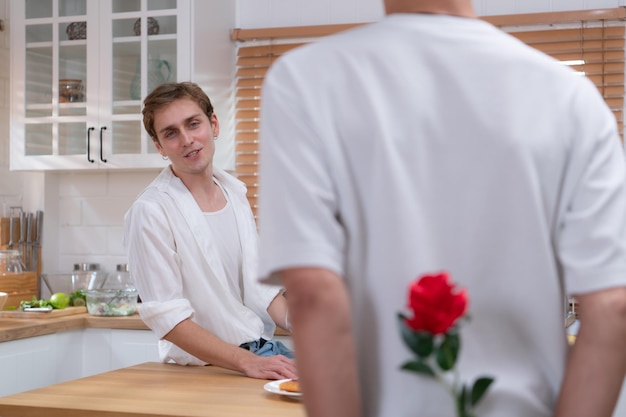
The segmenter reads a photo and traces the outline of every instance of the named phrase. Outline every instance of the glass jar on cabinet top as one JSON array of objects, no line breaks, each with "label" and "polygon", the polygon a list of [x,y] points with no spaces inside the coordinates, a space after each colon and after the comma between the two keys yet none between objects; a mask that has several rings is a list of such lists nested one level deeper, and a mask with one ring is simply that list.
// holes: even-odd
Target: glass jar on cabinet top
[{"label": "glass jar on cabinet top", "polygon": [[191,20],[190,0],[25,0],[11,3],[11,57],[13,73],[11,87],[11,168],[17,170],[63,170],[105,168],[162,168],[165,164],[142,127],[141,100],[160,82],[191,79],[190,35],[180,29],[189,28]]},{"label": "glass jar on cabinet top", "polygon": [[128,264],[118,264],[116,267],[116,271],[108,275],[105,284],[102,288],[124,290],[135,289],[135,286],[131,276],[130,270]]},{"label": "glass jar on cabinet top", "polygon": [[87,284],[87,289],[97,288],[101,288],[105,282],[108,276],[107,272],[101,269],[100,264],[96,263],[76,263],[74,265],[72,274],[79,276],[81,281]]}]

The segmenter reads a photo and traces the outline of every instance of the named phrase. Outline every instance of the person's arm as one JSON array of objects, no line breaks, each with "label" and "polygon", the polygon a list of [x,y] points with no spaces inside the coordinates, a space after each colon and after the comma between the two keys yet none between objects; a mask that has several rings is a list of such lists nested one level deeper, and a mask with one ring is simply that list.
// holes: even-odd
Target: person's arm
[{"label": "person's arm", "polygon": [[626,375],[626,287],[619,287],[576,296],[580,309],[580,328],[574,345],[571,349],[564,379],[556,408],[555,417],[611,417],[617,402],[621,387]]},{"label": "person's arm", "polygon": [[298,374],[308,417],[356,417],[361,415],[361,405],[357,369],[357,364],[351,319],[350,302],[343,280],[336,274],[326,269],[314,268],[298,268],[281,271],[280,276],[286,288],[295,352],[297,358]]},{"label": "person's arm", "polygon": [[282,290],[272,301],[266,310],[274,322],[280,327],[285,330],[289,331],[291,330],[290,321],[288,315],[288,307],[286,299]]},{"label": "person's arm", "polygon": [[287,357],[279,355],[268,357],[261,357],[237,346],[227,343],[189,319],[185,319],[174,327],[164,338],[190,354],[208,363],[225,368],[241,372],[250,377],[262,379],[277,379],[296,378],[295,362]]}]

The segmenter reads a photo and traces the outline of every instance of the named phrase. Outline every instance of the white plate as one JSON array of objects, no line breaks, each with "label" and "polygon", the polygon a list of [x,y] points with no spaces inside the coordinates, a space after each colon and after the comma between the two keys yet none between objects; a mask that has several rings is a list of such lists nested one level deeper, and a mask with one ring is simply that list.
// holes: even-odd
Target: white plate
[{"label": "white plate", "polygon": [[292,392],[286,391],[279,389],[279,385],[284,382],[290,381],[290,379],[285,379],[279,380],[269,382],[264,385],[264,389],[269,392],[276,394],[288,396],[293,397],[298,397],[302,396],[302,393],[296,392]]}]

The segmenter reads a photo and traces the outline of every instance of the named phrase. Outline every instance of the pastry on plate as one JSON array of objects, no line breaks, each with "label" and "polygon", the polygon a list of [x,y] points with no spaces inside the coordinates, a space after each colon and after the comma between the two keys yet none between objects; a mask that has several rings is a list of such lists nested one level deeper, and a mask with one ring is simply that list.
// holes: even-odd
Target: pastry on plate
[{"label": "pastry on plate", "polygon": [[300,389],[299,384],[297,380],[289,380],[279,384],[279,389],[283,391],[301,393]]}]

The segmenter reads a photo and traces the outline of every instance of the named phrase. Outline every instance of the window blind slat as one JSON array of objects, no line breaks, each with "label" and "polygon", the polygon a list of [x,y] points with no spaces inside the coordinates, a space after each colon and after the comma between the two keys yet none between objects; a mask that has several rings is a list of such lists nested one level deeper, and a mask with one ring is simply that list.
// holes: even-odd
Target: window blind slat
[{"label": "window blind slat", "polygon": [[251,89],[245,88],[247,89],[237,89],[236,96],[236,97],[241,98],[255,98],[260,96],[260,88],[258,89]]},{"label": "window blind slat", "polygon": [[258,155],[256,151],[255,151],[251,153],[245,152],[240,152],[237,154],[237,158],[240,163],[258,163]]},{"label": "window blind slat", "polygon": [[236,119],[238,120],[242,120],[255,119],[259,117],[259,111],[255,109],[238,108],[237,112],[236,113]]},{"label": "window blind slat", "polygon": [[268,67],[240,67],[236,72],[236,78],[245,78],[264,77],[267,71]]},{"label": "window blind slat", "polygon": [[264,79],[262,77],[246,78],[242,77],[237,79],[236,86],[237,89],[242,88],[260,88]]},{"label": "window blind slat", "polygon": [[236,122],[236,130],[241,131],[255,131],[257,130],[259,125],[258,121],[238,121],[240,122]]},{"label": "window blind slat", "polygon": [[239,142],[250,142],[257,143],[258,141],[258,136],[257,132],[236,132],[236,141]]},{"label": "window blind slat", "polygon": [[620,39],[624,37],[624,26],[606,26],[604,27],[590,27],[567,29],[557,29],[511,32],[509,33],[528,44],[540,43],[549,41],[589,39],[608,39],[613,38]]},{"label": "window blind slat", "polygon": [[236,145],[235,150],[237,153],[241,152],[243,153],[248,152],[258,152],[258,143],[255,141],[238,141]]}]

